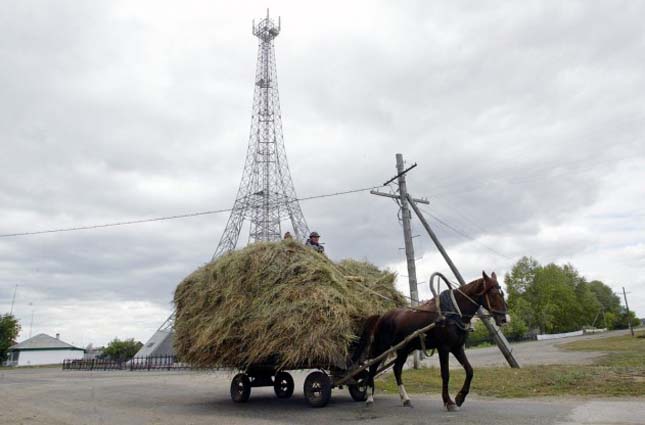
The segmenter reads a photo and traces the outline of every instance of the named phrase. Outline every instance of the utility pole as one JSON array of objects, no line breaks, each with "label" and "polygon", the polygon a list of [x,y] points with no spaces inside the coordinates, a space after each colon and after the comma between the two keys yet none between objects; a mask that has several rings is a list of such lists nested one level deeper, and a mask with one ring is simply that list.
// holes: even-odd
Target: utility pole
[{"label": "utility pole", "polygon": [[407,195],[407,185],[405,176],[403,159],[401,154],[396,154],[396,161],[400,199],[402,219],[407,265],[410,294],[413,306],[418,305],[418,293],[415,258],[411,227],[411,213],[408,206]]},{"label": "utility pole", "polygon": [[[410,221],[411,217],[411,213],[408,206],[407,197],[407,185],[405,176],[403,159],[401,154],[396,154],[396,160],[400,200],[405,247],[411,303],[413,307],[417,305],[419,301],[418,296],[418,286],[416,274],[416,269],[414,249],[412,238],[411,226]],[[417,370],[420,366],[420,355],[418,350],[415,350],[413,358],[413,367]]]},{"label": "utility pole", "polygon": [[627,316],[627,318],[630,330],[632,337],[634,337],[634,332],[630,318],[630,313],[628,304],[626,296],[625,288],[623,286],[622,289],[624,298]]},{"label": "utility pole", "polygon": [[[418,295],[416,285],[416,270],[414,262],[414,255],[411,234],[409,225],[411,216],[409,210],[408,205],[412,208],[433,241],[435,245],[459,282],[460,286],[465,285],[465,281],[431,228],[418,208],[416,202],[426,204],[430,203],[424,199],[415,199],[407,192],[407,184],[405,178],[405,174],[416,166],[415,164],[407,169],[403,169],[403,159],[402,154],[396,154],[397,167],[398,175],[388,181],[384,185],[388,184],[398,178],[399,188],[399,196],[373,191],[370,192],[376,195],[389,197],[398,199],[401,205],[404,222],[404,234],[406,241],[406,255],[408,263],[408,272],[410,284],[411,299],[414,295],[413,304],[418,301]],[[481,307],[477,314],[487,328],[490,334],[498,346],[511,367],[516,368],[520,367],[518,363],[512,354],[508,341],[493,322],[483,315]],[[408,254],[408,241],[412,250]],[[406,216],[408,228],[406,233]],[[414,281],[414,291],[412,287]]]},{"label": "utility pole", "polygon": [[[399,196],[373,191],[370,192],[376,195],[390,197],[397,199],[401,207],[401,210],[407,266],[410,293],[411,303],[413,307],[418,305],[418,285],[417,281],[414,248],[411,229],[411,214],[408,204],[408,198],[406,178],[405,174],[409,170],[404,170],[404,163],[402,154],[396,154],[396,161],[397,175],[394,179],[398,179],[399,192]],[[419,352],[415,350],[414,357],[414,368],[419,368]],[[420,200],[419,201],[428,203],[426,201]]]}]

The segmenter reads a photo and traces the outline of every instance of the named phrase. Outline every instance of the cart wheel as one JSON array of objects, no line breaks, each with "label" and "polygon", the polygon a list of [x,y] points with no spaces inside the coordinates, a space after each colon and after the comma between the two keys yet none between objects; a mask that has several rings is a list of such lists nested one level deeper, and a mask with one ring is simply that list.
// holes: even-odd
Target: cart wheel
[{"label": "cart wheel", "polygon": [[247,402],[249,399],[251,391],[251,386],[249,377],[244,373],[238,373],[233,379],[231,383],[230,391],[231,397],[234,402],[239,403]]},{"label": "cart wheel", "polygon": [[359,402],[363,402],[367,400],[368,396],[368,387],[365,381],[360,381],[356,384],[352,384],[348,385],[350,395],[353,400]]},{"label": "cart wheel", "polygon": [[274,382],[274,390],[277,397],[281,399],[286,399],[291,397],[293,393],[294,389],[294,381],[291,375],[287,372],[279,372],[275,375]]},{"label": "cart wheel", "polygon": [[330,379],[326,373],[319,371],[314,371],[307,376],[304,383],[304,394],[306,399],[310,406],[315,407],[324,407],[329,401],[331,397],[331,392],[332,388]]}]

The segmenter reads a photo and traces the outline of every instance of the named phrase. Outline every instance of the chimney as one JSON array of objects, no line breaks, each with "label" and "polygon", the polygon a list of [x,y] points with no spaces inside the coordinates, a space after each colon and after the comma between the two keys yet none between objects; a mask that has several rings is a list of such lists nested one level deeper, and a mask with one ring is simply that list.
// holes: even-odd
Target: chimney
[{"label": "chimney", "polygon": [[56,333],[56,339],[59,340],[60,338],[60,334],[58,333]]}]

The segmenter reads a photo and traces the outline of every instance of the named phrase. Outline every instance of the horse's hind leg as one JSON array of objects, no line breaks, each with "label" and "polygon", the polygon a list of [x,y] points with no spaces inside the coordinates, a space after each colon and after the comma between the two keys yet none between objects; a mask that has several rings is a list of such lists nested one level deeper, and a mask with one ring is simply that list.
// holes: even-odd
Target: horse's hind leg
[{"label": "horse's hind leg", "polygon": [[393,369],[397,385],[398,385],[400,396],[404,406],[408,407],[412,407],[412,404],[403,384],[401,374],[402,376],[402,370],[408,356],[407,352],[403,350],[397,351],[397,357],[394,364]]},{"label": "horse's hind leg", "polygon": [[454,411],[459,410],[457,406],[450,397],[449,392],[449,379],[450,375],[449,368],[449,358],[450,350],[444,347],[440,347],[438,350],[440,361],[442,381],[442,398],[445,406],[448,411]]},{"label": "horse's hind leg", "polygon": [[460,363],[465,370],[466,376],[464,383],[455,400],[457,406],[461,406],[465,400],[466,397],[469,392],[469,390],[473,376],[473,370],[465,354],[464,344],[453,350],[453,354]]}]

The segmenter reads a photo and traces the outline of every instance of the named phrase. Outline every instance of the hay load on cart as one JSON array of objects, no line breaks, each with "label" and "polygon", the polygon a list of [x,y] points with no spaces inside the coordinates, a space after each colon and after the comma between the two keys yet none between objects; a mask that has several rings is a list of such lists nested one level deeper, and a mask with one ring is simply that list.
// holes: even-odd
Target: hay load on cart
[{"label": "hay load on cart", "polygon": [[201,267],[184,279],[175,290],[174,302],[176,307],[175,330],[175,349],[181,360],[198,366],[232,368],[244,371],[251,381],[252,386],[275,385],[276,373],[287,370],[313,368],[330,371],[347,369],[353,343],[357,340],[366,318],[405,304],[404,298],[394,287],[395,274],[377,268],[369,263],[347,260],[335,263],[325,256],[293,240],[271,243],[255,243],[243,249],[229,253]]},{"label": "hay load on cart", "polygon": [[274,363],[279,368],[310,367],[327,367],[345,365],[350,344],[355,340],[365,318],[396,307],[395,303],[376,295],[381,294],[403,306],[404,300],[394,287],[394,274],[382,271],[367,263],[346,260],[336,264],[323,255],[294,241],[283,241],[276,243],[257,243],[223,256],[201,267],[183,280],[176,289],[174,299],[176,309],[175,332],[175,349],[182,360],[198,366],[236,368],[244,369],[257,364]]}]

